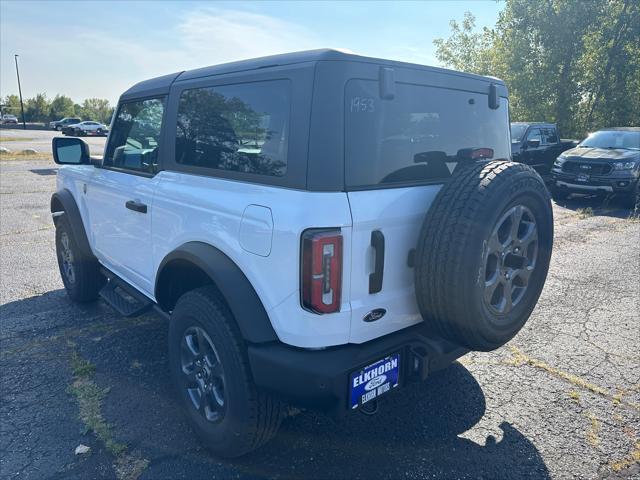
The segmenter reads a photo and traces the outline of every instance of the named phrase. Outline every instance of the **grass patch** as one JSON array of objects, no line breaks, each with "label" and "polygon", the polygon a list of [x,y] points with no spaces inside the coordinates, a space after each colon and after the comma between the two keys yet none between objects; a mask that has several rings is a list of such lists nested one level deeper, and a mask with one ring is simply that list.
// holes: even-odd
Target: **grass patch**
[{"label": "grass patch", "polygon": [[587,442],[594,448],[598,446],[600,442],[599,433],[601,428],[600,421],[593,414],[589,413],[588,417],[590,421],[590,425],[589,429],[586,434]]},{"label": "grass patch", "polygon": [[21,160],[19,161],[28,160],[48,160],[52,159],[52,154],[42,152],[32,153],[14,152],[9,153],[0,153],[0,161],[14,161]]},{"label": "grass patch", "polygon": [[79,405],[79,418],[83,423],[87,432],[92,431],[115,458],[114,468],[118,479],[123,480],[136,480],[149,465],[149,461],[136,453],[127,453],[128,445],[116,441],[113,434],[113,427],[105,421],[102,412],[103,402],[110,389],[106,388],[101,388],[92,380],[95,373],[95,365],[80,356],[77,351],[72,350],[70,362],[73,374],[74,380],[68,391],[76,397]]},{"label": "grass patch", "polygon": [[26,142],[34,140],[34,138],[23,137],[3,136],[0,135],[0,143],[7,142],[11,142],[22,141]]},{"label": "grass patch", "polygon": [[92,363],[87,360],[83,359],[76,351],[72,351],[71,362],[72,372],[75,377],[79,379],[82,378],[88,378],[92,377],[95,372],[95,367]]},{"label": "grass patch", "polygon": [[635,464],[640,462],[640,441],[635,443],[635,448],[629,456],[623,459],[612,463],[611,466],[615,472],[619,472],[630,467]]},{"label": "grass patch", "polygon": [[590,206],[586,208],[580,208],[576,210],[577,215],[582,219],[588,218],[593,216],[594,214],[593,210]]},{"label": "grass patch", "polygon": [[99,388],[92,380],[85,378],[79,378],[74,381],[69,390],[75,396],[78,401],[80,412],[79,417],[84,424],[87,432],[91,431],[103,442],[108,451],[117,457],[125,452],[127,447],[126,445],[118,442],[113,439],[112,428],[104,419],[102,413],[102,405],[104,398],[109,391],[109,388]]}]

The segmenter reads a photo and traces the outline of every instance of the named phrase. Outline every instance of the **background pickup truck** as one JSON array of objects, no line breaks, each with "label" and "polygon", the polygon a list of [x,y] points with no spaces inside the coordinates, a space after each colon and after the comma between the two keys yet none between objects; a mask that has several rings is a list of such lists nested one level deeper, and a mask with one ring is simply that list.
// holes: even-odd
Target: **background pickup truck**
[{"label": "background pickup truck", "polygon": [[511,141],[512,157],[513,161],[523,163],[535,168],[541,174],[549,174],[552,166],[557,157],[563,152],[574,147],[578,144],[578,140],[564,139],[560,139],[556,124],[539,122],[531,123],[515,122],[511,124]]}]

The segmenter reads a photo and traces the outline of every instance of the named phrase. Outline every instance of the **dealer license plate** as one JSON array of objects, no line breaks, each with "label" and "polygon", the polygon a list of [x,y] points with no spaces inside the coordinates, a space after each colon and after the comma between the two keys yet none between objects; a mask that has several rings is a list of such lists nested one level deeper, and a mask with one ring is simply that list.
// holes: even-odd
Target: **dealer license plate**
[{"label": "dealer license plate", "polygon": [[398,387],[400,374],[400,354],[392,354],[371,364],[357,371],[351,373],[350,380],[350,409],[356,409],[364,404],[373,400],[390,391],[394,388]]},{"label": "dealer license plate", "polygon": [[588,182],[589,180],[589,175],[585,174],[578,174],[577,177],[577,181],[584,182]]}]

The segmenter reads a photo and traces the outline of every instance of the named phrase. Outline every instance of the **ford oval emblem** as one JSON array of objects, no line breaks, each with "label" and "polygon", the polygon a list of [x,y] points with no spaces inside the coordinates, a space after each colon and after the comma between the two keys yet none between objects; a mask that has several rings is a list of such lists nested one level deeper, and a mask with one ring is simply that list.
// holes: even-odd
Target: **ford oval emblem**
[{"label": "ford oval emblem", "polygon": [[365,386],[365,391],[369,391],[383,384],[386,380],[386,375],[382,374],[382,375],[375,377],[368,382]]},{"label": "ford oval emblem", "polygon": [[364,316],[363,320],[366,322],[373,322],[378,320],[383,317],[386,313],[386,310],[382,308],[378,308],[378,309],[373,310],[366,315]]}]

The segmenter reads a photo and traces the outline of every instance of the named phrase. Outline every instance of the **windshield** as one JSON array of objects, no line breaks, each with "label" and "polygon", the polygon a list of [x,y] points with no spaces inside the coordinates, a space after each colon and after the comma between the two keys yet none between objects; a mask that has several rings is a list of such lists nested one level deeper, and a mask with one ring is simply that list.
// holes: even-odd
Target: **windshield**
[{"label": "windshield", "polygon": [[522,139],[528,127],[528,125],[524,124],[511,124],[511,139],[512,143],[520,142]]},{"label": "windshield", "polygon": [[345,106],[346,133],[345,144],[345,178],[347,186],[359,188],[382,184],[413,184],[426,181],[440,181],[449,177],[457,163],[468,158],[507,159],[510,155],[510,146],[508,140],[508,104],[506,98],[501,98],[499,108],[495,110],[489,108],[487,94],[408,84],[397,83],[394,99],[381,99],[378,81],[353,79],[346,85]]},{"label": "windshield", "polygon": [[591,134],[583,141],[579,145],[579,147],[586,147],[610,149],[617,149],[640,150],[640,131],[626,131],[607,130],[603,131],[599,131]]}]

